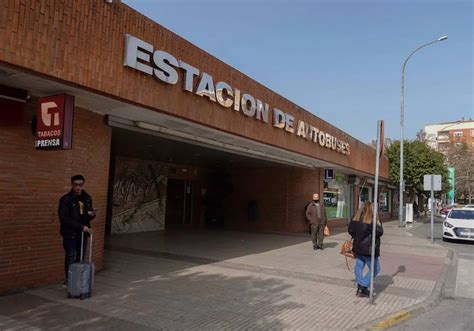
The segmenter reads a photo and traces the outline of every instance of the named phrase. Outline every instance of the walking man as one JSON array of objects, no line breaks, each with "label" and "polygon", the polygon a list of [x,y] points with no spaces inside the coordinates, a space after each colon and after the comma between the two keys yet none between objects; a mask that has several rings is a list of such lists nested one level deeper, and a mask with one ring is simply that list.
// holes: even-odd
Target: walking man
[{"label": "walking man", "polygon": [[414,214],[417,219],[419,218],[419,207],[417,201],[414,201],[413,204],[413,210]]},{"label": "walking man", "polygon": [[319,194],[316,192],[313,196],[313,201],[307,206],[306,211],[306,217],[310,223],[313,246],[313,249],[316,250],[320,249],[323,250],[324,228],[326,224],[327,219],[324,204],[320,203]]},{"label": "walking man", "polygon": [[[58,213],[60,221],[60,233],[63,238],[63,246],[65,253],[65,286],[67,282],[69,265],[75,262],[79,262],[81,258],[80,254],[81,250],[81,235],[83,231],[86,234],[92,231],[90,228],[90,221],[94,219],[96,215],[95,210],[93,209],[91,196],[83,189],[85,180],[82,175],[76,175],[71,178],[71,188],[70,192],[61,197],[59,202]],[[83,258],[86,254],[87,240],[87,235],[84,235]]]}]

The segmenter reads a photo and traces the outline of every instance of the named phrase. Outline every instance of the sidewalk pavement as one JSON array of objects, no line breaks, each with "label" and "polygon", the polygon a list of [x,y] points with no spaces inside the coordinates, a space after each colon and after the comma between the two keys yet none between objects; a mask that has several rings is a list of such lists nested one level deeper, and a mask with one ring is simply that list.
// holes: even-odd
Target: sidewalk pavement
[{"label": "sidewalk pavement", "polygon": [[396,221],[384,225],[385,234],[382,238],[381,261],[382,271],[376,279],[375,289],[377,294],[374,306],[365,298],[356,297],[353,273],[348,271],[344,257],[339,254],[340,244],[349,237],[347,233],[334,231],[332,236],[325,238],[325,251],[313,251],[309,236],[249,233],[230,231],[203,231],[199,230],[165,233],[147,233],[116,236],[109,241],[103,271],[97,274],[93,297],[84,301],[66,298],[65,289],[58,284],[0,298],[0,329],[31,329],[146,330],[157,329],[176,330],[267,329],[330,330],[367,329],[376,326],[382,328],[390,325],[390,321],[405,317],[410,310],[433,302],[445,274],[448,249],[427,240],[417,238],[399,227]]}]

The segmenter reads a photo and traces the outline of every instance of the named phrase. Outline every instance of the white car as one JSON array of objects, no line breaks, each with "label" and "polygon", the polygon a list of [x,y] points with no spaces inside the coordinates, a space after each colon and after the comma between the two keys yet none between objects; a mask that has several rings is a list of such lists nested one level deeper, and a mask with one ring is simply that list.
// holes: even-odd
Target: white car
[{"label": "white car", "polygon": [[467,205],[466,205],[462,208],[473,209],[474,209],[474,204],[469,204]]},{"label": "white car", "polygon": [[449,213],[445,219],[443,223],[443,240],[452,239],[465,240],[474,241],[474,209],[466,208],[453,208]]}]

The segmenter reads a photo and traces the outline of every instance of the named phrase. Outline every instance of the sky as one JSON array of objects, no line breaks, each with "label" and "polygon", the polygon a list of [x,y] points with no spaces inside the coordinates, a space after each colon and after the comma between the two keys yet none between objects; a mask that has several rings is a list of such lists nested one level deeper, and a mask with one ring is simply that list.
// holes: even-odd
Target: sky
[{"label": "sky", "polygon": [[376,137],[377,120],[385,120],[385,137],[400,139],[400,92],[402,64],[408,55],[417,47],[448,34],[448,40],[436,43],[417,52],[407,63],[405,79],[405,139],[413,139],[425,125],[474,118],[473,61],[473,34],[474,6],[471,0],[281,0],[219,0],[122,0],[127,4],[148,17],[303,108],[364,142],[369,142]]}]

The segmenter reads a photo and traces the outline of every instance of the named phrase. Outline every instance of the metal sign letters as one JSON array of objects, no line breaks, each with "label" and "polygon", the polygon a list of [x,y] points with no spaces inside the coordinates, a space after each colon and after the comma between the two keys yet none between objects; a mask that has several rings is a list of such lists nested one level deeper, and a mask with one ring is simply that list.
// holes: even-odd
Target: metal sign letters
[{"label": "metal sign letters", "polygon": [[[212,76],[164,51],[154,49],[153,45],[126,33],[125,38],[125,46],[124,65],[135,69],[152,76],[167,84],[177,84],[179,79],[178,69],[182,70],[184,75],[184,90],[217,103],[223,107],[228,108],[265,123],[269,123],[270,108],[267,104],[247,93],[243,93],[240,89],[235,88],[223,81],[215,82]],[[339,139],[330,134],[300,120],[296,122],[293,116],[274,107],[273,112],[273,127],[283,129],[288,133],[293,134],[324,147],[346,155],[350,155],[350,147],[348,142]],[[195,77],[197,77],[197,88],[195,88]]]}]

